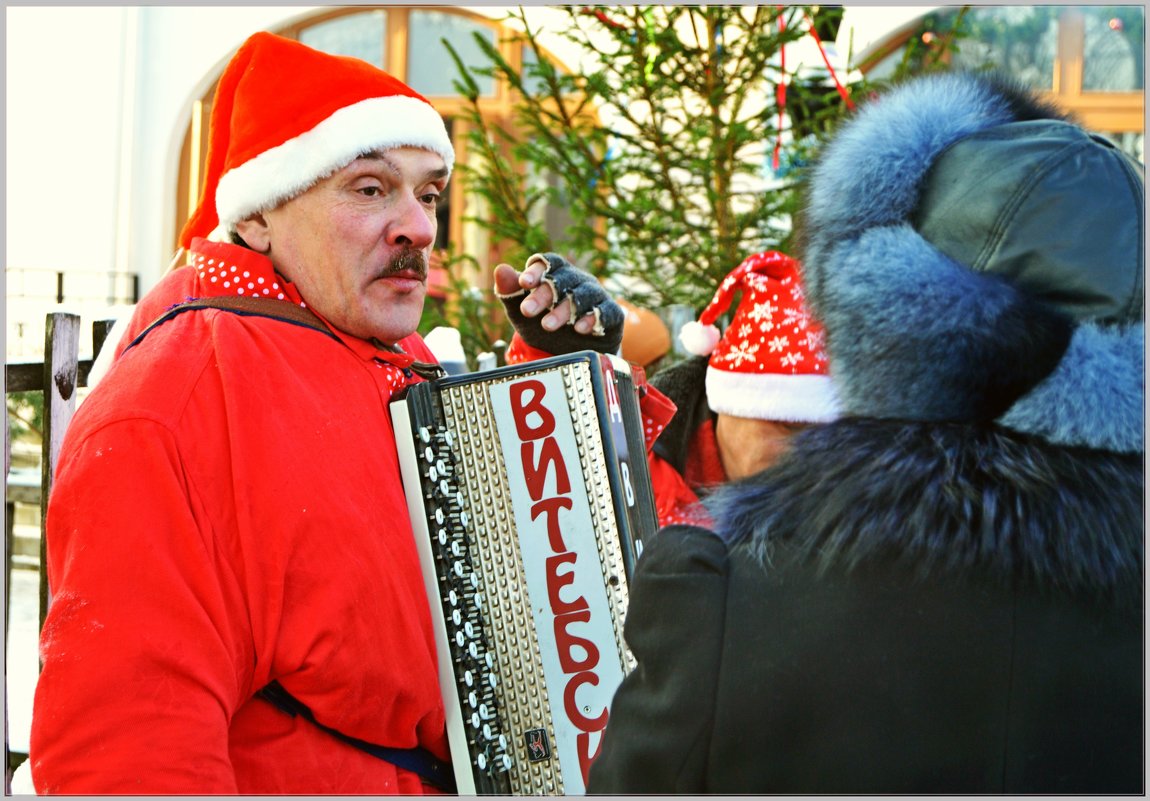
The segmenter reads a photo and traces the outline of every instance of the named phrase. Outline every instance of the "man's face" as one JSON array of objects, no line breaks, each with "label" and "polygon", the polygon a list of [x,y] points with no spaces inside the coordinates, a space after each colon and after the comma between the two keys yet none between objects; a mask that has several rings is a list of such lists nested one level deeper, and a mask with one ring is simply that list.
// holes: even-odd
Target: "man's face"
[{"label": "man's face", "polygon": [[364,339],[375,337],[391,345],[416,330],[425,299],[428,258],[437,233],[436,205],[447,184],[447,169],[442,158],[428,150],[406,147],[367,154],[278,207],[237,224],[237,231],[252,248],[269,256],[276,270],[295,284],[306,303],[340,330]]}]

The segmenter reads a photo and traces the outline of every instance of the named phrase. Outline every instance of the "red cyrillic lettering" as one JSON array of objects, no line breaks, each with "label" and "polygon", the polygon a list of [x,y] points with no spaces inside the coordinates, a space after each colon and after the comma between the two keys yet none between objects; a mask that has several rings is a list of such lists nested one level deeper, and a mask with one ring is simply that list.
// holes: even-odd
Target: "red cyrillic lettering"
[{"label": "red cyrillic lettering", "polygon": [[[574,582],[574,569],[561,575],[558,569],[561,564],[569,564],[574,566],[577,556],[572,552],[563,552],[547,558],[546,563],[546,579],[550,608],[557,615],[588,608],[588,604],[583,596],[579,596],[575,601],[569,603],[562,600],[560,594],[562,588]],[[563,672],[573,672],[565,667]]]},{"label": "red cyrillic lettering", "polygon": [[583,671],[571,677],[564,689],[564,709],[567,716],[578,729],[587,732],[598,731],[606,727],[608,712],[605,708],[600,715],[592,719],[586,717],[576,704],[575,693],[579,686],[584,684],[599,685],[599,677],[592,671]]},{"label": "red cyrillic lettering", "polygon": [[[554,629],[560,665],[565,675],[594,669],[599,661],[599,650],[593,642],[570,632],[567,627],[572,622],[589,622],[592,616],[585,600],[581,595],[579,599],[583,604],[583,608],[556,616],[554,620]],[[580,661],[574,657],[573,647],[581,647],[587,655]]]},{"label": "red cyrillic lettering", "polygon": [[570,494],[571,485],[558,442],[549,436],[541,445],[538,461],[534,459],[534,443],[529,441],[521,443],[521,458],[525,483],[533,501],[539,501],[543,495],[548,472],[548,465],[555,463],[556,495]]},{"label": "red cyrillic lettering", "polygon": [[585,788],[589,780],[589,769],[592,763],[600,754],[602,743],[602,734],[599,734],[597,744],[594,753],[590,753],[589,749],[592,733],[586,732],[580,732],[577,736],[577,749],[580,768]]},{"label": "red cyrillic lettering", "polygon": [[558,513],[559,509],[571,509],[573,505],[572,499],[565,497],[556,497],[540,501],[534,504],[531,509],[531,518],[533,522],[542,513],[547,513],[547,528],[549,544],[553,552],[565,552],[566,548],[562,535]]},{"label": "red cyrillic lettering", "polygon": [[[546,392],[546,387],[541,381],[528,379],[511,384],[509,390],[509,396],[518,435],[521,441],[528,441],[548,436],[554,431],[555,423],[553,414],[542,402]],[[537,415],[539,419],[537,425],[530,425],[528,418],[531,414]],[[524,402],[524,395],[528,392],[532,393],[529,401]]]}]

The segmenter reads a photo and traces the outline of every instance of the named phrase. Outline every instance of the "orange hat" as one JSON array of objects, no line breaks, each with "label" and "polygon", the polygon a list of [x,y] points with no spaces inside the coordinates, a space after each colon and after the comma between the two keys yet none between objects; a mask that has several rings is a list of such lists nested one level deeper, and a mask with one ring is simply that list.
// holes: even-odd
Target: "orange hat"
[{"label": "orange hat", "polygon": [[368,151],[405,146],[423,147],[441,155],[450,171],[454,162],[454,150],[442,118],[424,97],[387,73],[360,59],[323,53],[295,41],[261,31],[246,40],[226,67],[217,87],[209,127],[208,153],[200,204],[183,229],[179,243],[186,248],[195,236],[206,237],[219,226],[230,232],[238,221],[296,196]]},{"label": "orange hat", "polygon": [[671,342],[669,330],[658,315],[649,310],[640,308],[620,298],[617,302],[624,311],[624,318],[621,351],[622,357],[633,364],[646,367],[665,355],[670,350]]}]

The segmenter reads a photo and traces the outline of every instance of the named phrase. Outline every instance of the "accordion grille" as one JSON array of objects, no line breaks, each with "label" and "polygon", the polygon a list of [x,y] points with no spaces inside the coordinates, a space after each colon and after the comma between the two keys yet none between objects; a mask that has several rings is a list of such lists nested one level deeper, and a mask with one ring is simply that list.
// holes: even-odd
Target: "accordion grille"
[{"label": "accordion grille", "polygon": [[[453,458],[462,469],[456,474],[463,510],[468,517],[467,543],[485,600],[483,610],[485,634],[495,658],[495,695],[503,730],[511,735],[541,729],[545,730],[551,743],[556,740],[551,704],[563,704],[561,689],[557,695],[548,692],[517,536],[512,501],[506,479],[507,473],[486,385],[476,383],[445,387],[439,398],[446,428],[454,433]],[[590,372],[585,362],[560,367],[580,457],[580,474],[571,471],[571,481],[583,480],[591,507],[595,539],[616,637],[617,657],[626,672],[635,664],[622,638],[623,612],[628,604],[623,561],[598,415],[594,403]],[[512,794],[563,794],[564,780],[558,760],[538,762],[516,757],[508,771]]]}]

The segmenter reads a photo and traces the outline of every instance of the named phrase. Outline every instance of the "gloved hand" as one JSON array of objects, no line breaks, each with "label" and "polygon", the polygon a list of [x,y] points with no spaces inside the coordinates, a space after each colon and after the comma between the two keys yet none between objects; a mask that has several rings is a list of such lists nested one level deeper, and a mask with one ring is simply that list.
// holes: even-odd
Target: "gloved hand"
[{"label": "gloved hand", "polygon": [[532,254],[521,274],[505,263],[495,269],[495,293],[502,300],[510,320],[522,339],[530,346],[556,355],[583,350],[594,350],[601,353],[618,353],[623,333],[624,312],[595,278],[554,253]]}]

